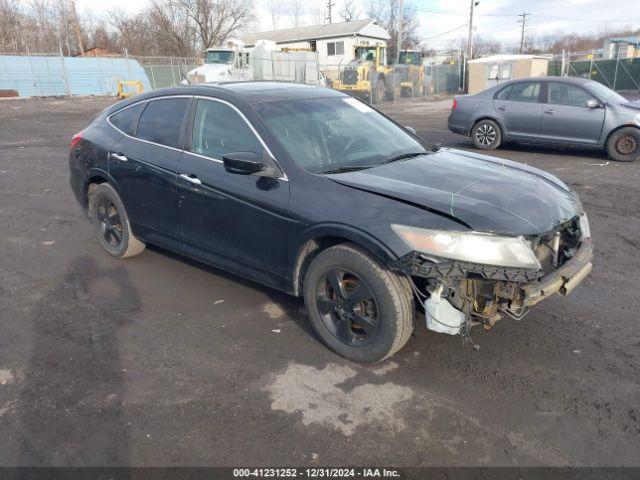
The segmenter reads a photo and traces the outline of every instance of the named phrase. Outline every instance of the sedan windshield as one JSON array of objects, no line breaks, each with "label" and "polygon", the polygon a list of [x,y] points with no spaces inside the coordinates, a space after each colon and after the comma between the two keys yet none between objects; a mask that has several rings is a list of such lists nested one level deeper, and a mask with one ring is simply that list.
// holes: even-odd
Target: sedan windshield
[{"label": "sedan windshield", "polygon": [[293,100],[260,104],[256,107],[259,115],[267,127],[280,142],[290,156],[307,170],[318,173],[344,171],[370,167],[386,162],[407,158],[428,152],[420,143],[403,129],[365,104],[351,97],[336,97]]},{"label": "sedan windshield", "polygon": [[629,103],[627,99],[614,91],[600,83],[594,81],[590,81],[587,85],[591,90],[594,93],[603,101],[612,104],[622,104]]}]

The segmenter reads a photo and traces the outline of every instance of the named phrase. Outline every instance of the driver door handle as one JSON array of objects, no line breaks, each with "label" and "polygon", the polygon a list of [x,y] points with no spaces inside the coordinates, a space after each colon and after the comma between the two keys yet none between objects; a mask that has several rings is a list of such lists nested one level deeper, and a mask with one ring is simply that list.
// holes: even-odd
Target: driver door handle
[{"label": "driver door handle", "polygon": [[179,176],[185,180],[193,184],[197,185],[201,185],[201,180],[194,175],[184,174],[186,173],[181,173]]},{"label": "driver door handle", "polygon": [[549,108],[551,109],[547,109],[543,112],[547,114],[551,114],[551,115],[555,113],[555,109]]},{"label": "driver door handle", "polygon": [[111,157],[119,161],[124,162],[128,161],[128,159],[125,155],[118,153],[111,152]]}]

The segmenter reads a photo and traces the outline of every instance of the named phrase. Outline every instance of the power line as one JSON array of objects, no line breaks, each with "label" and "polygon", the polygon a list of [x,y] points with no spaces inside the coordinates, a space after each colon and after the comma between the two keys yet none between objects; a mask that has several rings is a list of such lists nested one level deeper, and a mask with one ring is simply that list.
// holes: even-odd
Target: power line
[{"label": "power line", "polygon": [[463,28],[467,27],[467,23],[464,24],[459,26],[453,29],[429,37],[425,37],[421,40],[428,40],[433,39],[444,36],[450,33],[452,33]]},{"label": "power line", "polygon": [[[599,23],[613,22],[626,23],[640,22],[640,18],[632,19],[605,19],[564,17],[531,13],[528,15],[532,15],[536,17],[560,20],[579,21]],[[470,13],[466,12],[428,9],[420,7],[410,6],[411,10],[422,13],[429,13],[439,15],[466,16]],[[504,17],[511,18],[521,16],[518,14],[482,13],[474,13],[474,16],[481,17]],[[386,5],[383,0],[372,0],[370,3],[375,5],[382,6]]]}]

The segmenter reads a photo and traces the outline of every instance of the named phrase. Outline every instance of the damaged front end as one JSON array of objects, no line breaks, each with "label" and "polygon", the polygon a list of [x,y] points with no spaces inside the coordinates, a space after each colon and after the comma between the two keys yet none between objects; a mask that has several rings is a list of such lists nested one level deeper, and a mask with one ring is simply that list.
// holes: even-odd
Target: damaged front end
[{"label": "damaged front end", "polygon": [[[470,326],[482,324],[487,330],[505,315],[518,320],[522,319],[532,306],[553,294],[567,295],[591,272],[593,253],[588,223],[584,213],[542,235],[519,237],[535,258],[523,259],[520,266],[487,264],[476,261],[484,255],[491,258],[492,250],[479,245],[479,251],[462,253],[458,258],[463,256],[473,258],[473,262],[433,255],[440,247],[431,235],[427,241],[410,237],[412,233],[397,231],[408,243],[419,248],[396,260],[390,268],[407,275],[411,280],[416,296],[424,306],[428,328],[441,333],[454,334],[466,334]],[[464,248],[474,246],[468,241]],[[512,245],[510,249],[520,254]]]}]

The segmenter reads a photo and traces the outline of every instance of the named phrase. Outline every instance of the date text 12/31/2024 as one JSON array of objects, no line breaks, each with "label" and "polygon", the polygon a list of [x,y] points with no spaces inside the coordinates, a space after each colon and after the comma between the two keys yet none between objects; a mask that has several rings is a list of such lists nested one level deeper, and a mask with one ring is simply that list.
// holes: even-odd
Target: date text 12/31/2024
[{"label": "date text 12/31/2024", "polygon": [[302,469],[292,468],[240,468],[232,470],[234,478],[335,478],[339,479],[344,478],[399,478],[400,474],[397,470],[384,468],[306,468]]}]

